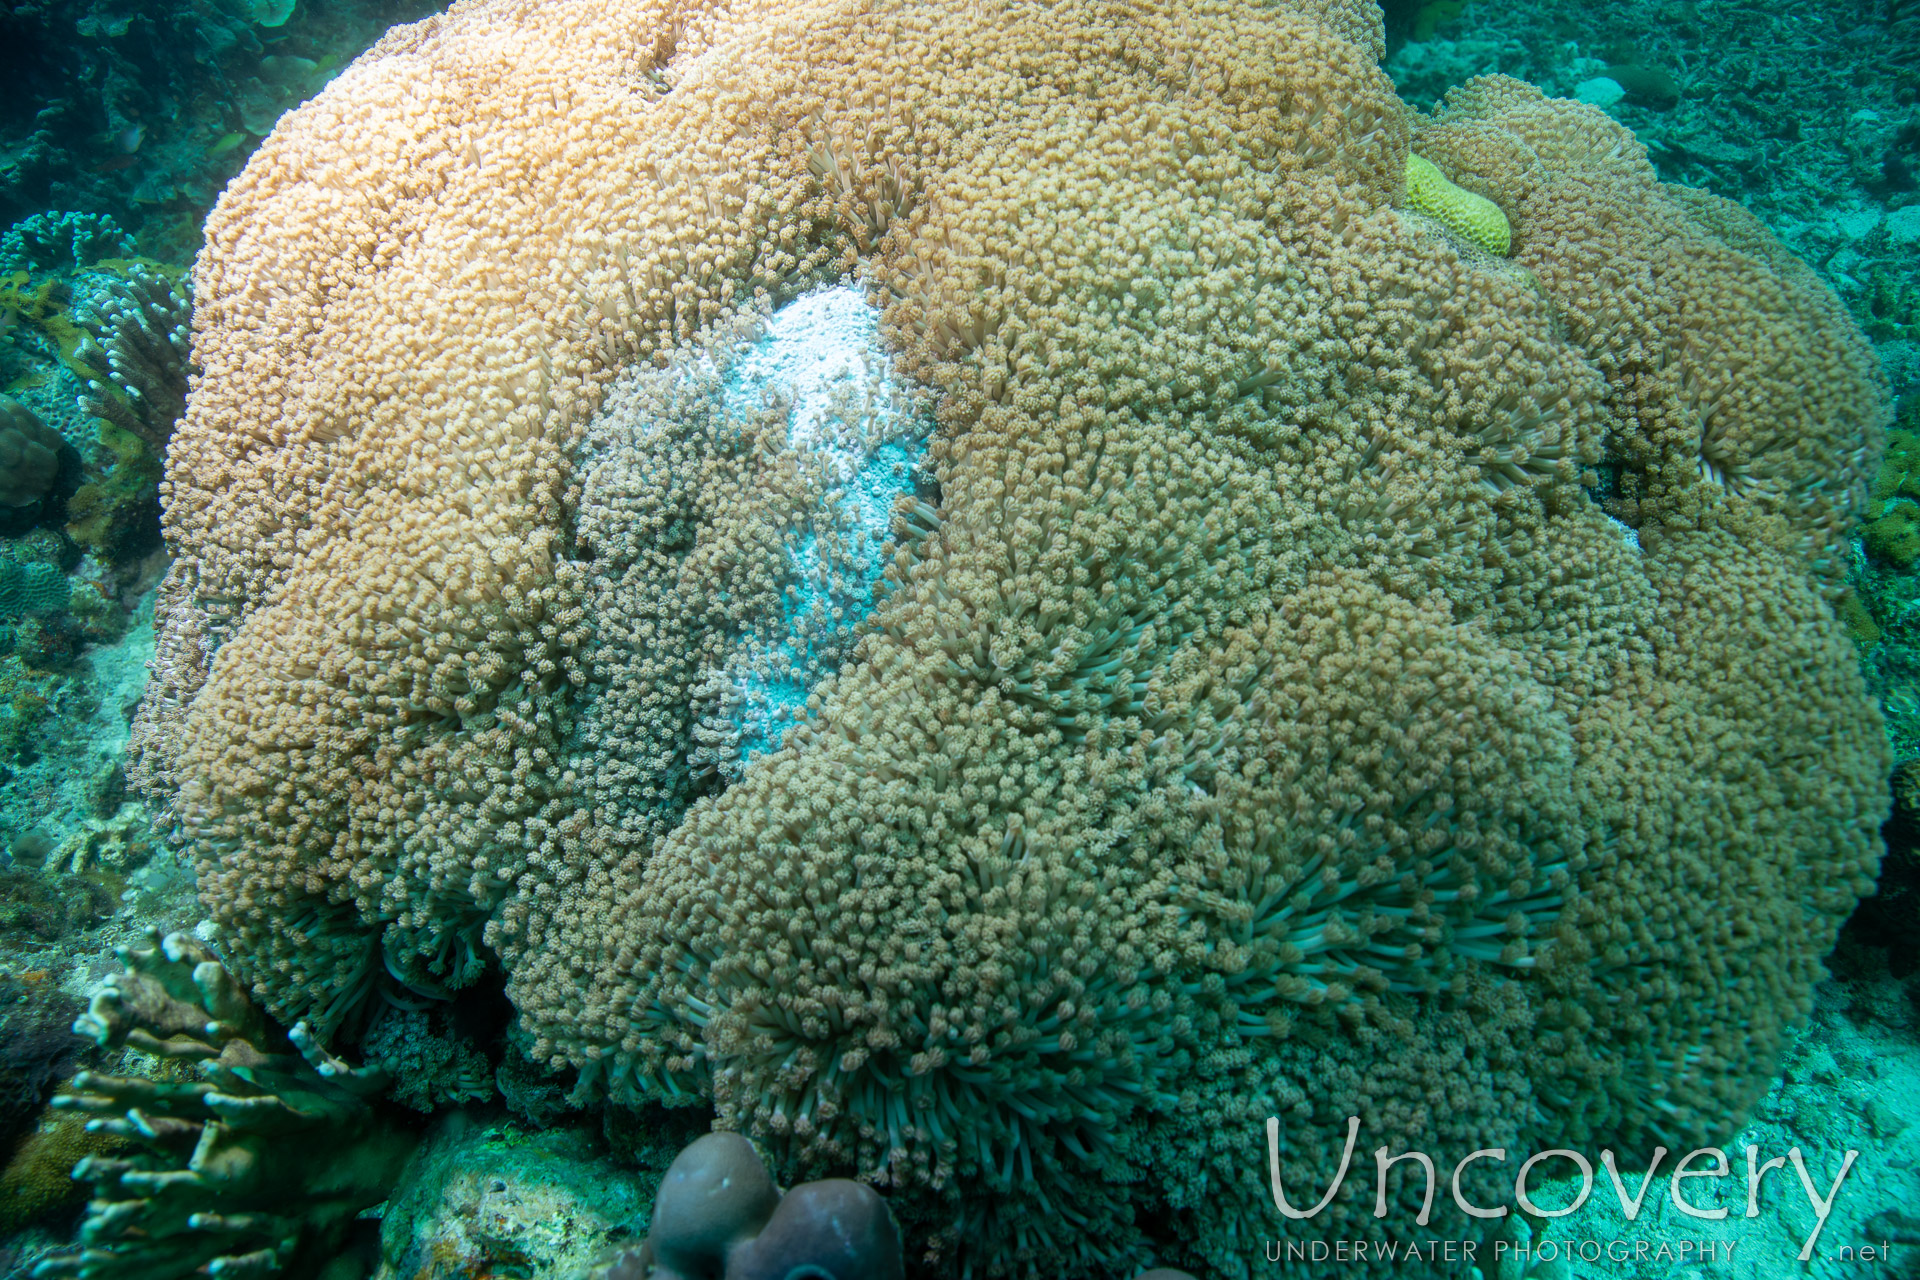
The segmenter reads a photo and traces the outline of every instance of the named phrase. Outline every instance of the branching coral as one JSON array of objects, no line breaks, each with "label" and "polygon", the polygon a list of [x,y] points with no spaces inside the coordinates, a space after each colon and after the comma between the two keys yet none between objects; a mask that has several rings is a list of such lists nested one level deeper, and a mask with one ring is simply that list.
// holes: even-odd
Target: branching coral
[{"label": "branching coral", "polygon": [[[1362,1114],[1372,1135],[1435,1155],[1599,1140],[1636,1149],[1723,1131],[1754,1098],[1877,859],[1886,749],[1829,601],[1886,418],[1875,366],[1830,296],[1737,208],[1656,181],[1638,144],[1604,114],[1490,78],[1412,117],[1377,68],[1381,37],[1372,5],[947,5],[936,0],[668,12],[645,0],[474,5],[393,35],[277,133],[227,192],[197,270],[204,372],[169,450],[168,587],[136,771],[168,796],[245,976],[277,1010],[347,1026],[383,982],[449,996],[497,958],[536,1055],[618,1102],[708,1103],[794,1175],[853,1172],[888,1197],[917,1253],[984,1273],[1117,1274],[1155,1257],[1233,1275],[1269,1221],[1263,1120],[1283,1121],[1288,1178],[1321,1177]],[[732,326],[850,272],[880,309],[895,373],[932,395],[931,479],[892,506],[893,549],[870,617],[832,629],[831,671],[775,671],[799,547],[836,519],[784,405],[729,406],[715,388]],[[1506,214],[1512,261],[1400,210],[1410,146]],[[742,749],[742,672],[804,676],[806,714]],[[1338,1200],[1314,1228],[1342,1234],[1393,1229]]]},{"label": "branching coral", "polygon": [[93,1197],[77,1254],[40,1264],[35,1276],[154,1280],[177,1276],[302,1274],[317,1271],[339,1246],[356,1213],[384,1198],[416,1141],[370,1104],[388,1084],[384,1072],[347,1068],[296,1027],[291,1044],[281,1043],[255,1004],[204,946],[186,935],[155,935],[143,945],[120,950],[127,969],[112,978],[74,1028],[104,1047],[128,1046],[168,1064],[196,1064],[198,1080],[167,1073],[148,1078],[82,1072],[54,1106],[93,1115],[89,1128],[126,1140],[134,1149],[124,1155],[89,1155],[73,1174],[92,1185]]},{"label": "branching coral", "polygon": [[87,381],[80,408],[98,420],[100,447],[93,458],[97,469],[67,502],[68,534],[106,560],[125,560],[150,552],[158,536],[158,496],[162,456],[175,424],[184,412],[190,371],[191,291],[183,280],[150,265],[136,262],[77,314],[84,333],[71,362]]},{"label": "branching coral", "polygon": [[163,449],[187,402],[192,308],[191,290],[184,282],[137,263],[77,318],[88,334],[75,356],[93,375],[81,405],[87,412],[137,437],[155,449]]},{"label": "branching coral", "polygon": [[0,271],[63,269],[88,266],[104,258],[125,257],[134,250],[133,240],[110,215],[49,211],[35,214],[10,227],[0,241]]}]

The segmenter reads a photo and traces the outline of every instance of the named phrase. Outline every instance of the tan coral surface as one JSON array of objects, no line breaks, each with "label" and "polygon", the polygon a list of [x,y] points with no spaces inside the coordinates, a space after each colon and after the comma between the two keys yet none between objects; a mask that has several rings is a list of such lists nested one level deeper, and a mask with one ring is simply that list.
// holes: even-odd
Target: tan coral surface
[{"label": "tan coral surface", "polygon": [[[1840,922],[1877,867],[1886,749],[1827,598],[1886,413],[1871,353],[1820,285],[1735,206],[1657,184],[1637,142],[1602,114],[1497,78],[1474,82],[1426,121],[1403,109],[1382,73],[1372,4],[863,2],[680,7],[609,0],[494,1],[397,31],[276,131],[218,205],[196,275],[198,384],[170,454],[167,529],[175,553],[140,764],[176,811],[238,968],[281,1015],[352,1029],[382,988],[445,996],[497,959],[536,1051],[619,1100],[708,1100],[796,1172],[847,1169],[888,1186],[918,1248],[982,1273],[1115,1274],[1152,1254],[1235,1275],[1278,1223],[1265,1184],[1264,1118],[1282,1117],[1289,1186],[1324,1181],[1351,1114],[1395,1150],[1673,1143],[1724,1130],[1761,1091]],[[873,288],[907,375],[939,394],[938,509],[905,518],[876,625],[784,748],[670,822],[623,810],[645,786],[597,794],[622,735],[573,735],[614,630],[583,607],[600,569],[575,546],[578,440],[606,382],[626,364],[671,361],[725,318],[851,271]],[[1398,205],[1413,139],[1422,155],[1508,213],[1514,257],[1496,261]],[[1356,1184],[1314,1229],[1398,1232]],[[660,707],[633,696],[634,738],[651,741]],[[751,546],[751,529],[719,527],[714,546]]]}]

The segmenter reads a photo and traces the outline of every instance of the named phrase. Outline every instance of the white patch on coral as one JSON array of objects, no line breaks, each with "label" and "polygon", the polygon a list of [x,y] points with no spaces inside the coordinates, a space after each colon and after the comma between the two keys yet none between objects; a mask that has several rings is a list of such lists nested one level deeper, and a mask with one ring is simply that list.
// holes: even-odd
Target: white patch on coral
[{"label": "white patch on coral", "polygon": [[[785,732],[807,716],[807,701],[820,681],[837,669],[877,605],[896,503],[931,483],[923,467],[933,427],[927,394],[894,372],[892,356],[881,341],[879,311],[853,286],[840,285],[801,297],[760,322],[715,334],[710,345],[681,353],[667,369],[635,368],[618,377],[588,432],[584,508],[609,513],[629,494],[653,487],[690,415],[710,415],[744,432],[775,410],[787,447],[781,454],[814,504],[780,523],[786,563],[776,603],[738,617],[694,678],[689,703],[697,745],[688,761],[701,777],[716,769],[725,781],[735,780],[753,757],[777,749]],[[590,518],[581,528],[588,545],[619,531],[595,528]]]},{"label": "white patch on coral", "polygon": [[[772,315],[761,338],[729,368],[722,403],[741,418],[774,397],[788,403],[787,436],[798,454],[819,469],[845,545],[863,551],[850,565],[823,561],[817,536],[805,535],[788,549],[796,579],[784,602],[787,635],[780,646],[796,668],[819,639],[806,635],[811,621],[839,634],[849,632],[873,609],[882,568],[878,553],[887,540],[894,503],[913,488],[914,474],[924,456],[931,425],[895,374],[879,334],[879,313],[856,287],[841,285],[800,298]],[[812,683],[740,672],[738,686],[745,700],[736,713],[742,760],[777,747],[784,729],[799,719]]]}]

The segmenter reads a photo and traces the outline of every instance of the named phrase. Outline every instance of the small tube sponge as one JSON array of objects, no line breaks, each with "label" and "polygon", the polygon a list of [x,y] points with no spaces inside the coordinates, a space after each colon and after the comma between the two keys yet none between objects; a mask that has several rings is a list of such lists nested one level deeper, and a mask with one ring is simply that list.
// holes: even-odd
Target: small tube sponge
[{"label": "small tube sponge", "polygon": [[836,1280],[901,1280],[903,1267],[899,1235],[882,1198],[868,1185],[844,1179],[830,1179],[801,1184],[788,1191],[761,1232],[729,1257],[725,1280],[798,1280],[802,1277]]},{"label": "small tube sponge", "polygon": [[839,1179],[803,1183],[781,1195],[751,1143],[738,1133],[713,1132],[693,1142],[673,1160],[656,1196],[650,1233],[638,1252],[624,1249],[593,1271],[601,1280],[901,1280],[904,1273],[900,1235],[883,1198],[865,1184]]},{"label": "small tube sponge", "polygon": [[1446,177],[1437,166],[1419,155],[1409,152],[1406,169],[1407,207],[1436,219],[1456,234],[1495,255],[1506,257],[1511,252],[1511,228],[1505,213],[1489,199],[1459,187]]},{"label": "small tube sponge", "polygon": [[660,1185],[653,1211],[653,1229],[646,1240],[657,1268],[688,1280],[718,1277],[731,1250],[760,1232],[781,1200],[765,1167],[747,1139],[736,1132],[714,1132],[697,1139],[675,1158]]}]

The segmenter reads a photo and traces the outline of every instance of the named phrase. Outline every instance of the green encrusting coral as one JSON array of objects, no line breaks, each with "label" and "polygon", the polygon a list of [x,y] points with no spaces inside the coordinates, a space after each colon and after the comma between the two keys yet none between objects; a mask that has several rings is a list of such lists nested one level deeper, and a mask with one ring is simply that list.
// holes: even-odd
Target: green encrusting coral
[{"label": "green encrusting coral", "polygon": [[1511,228],[1507,216],[1493,201],[1455,185],[1436,165],[1419,155],[1409,152],[1406,165],[1407,207],[1437,220],[1456,234],[1493,254],[1504,257],[1511,252]]},{"label": "green encrusting coral", "polygon": [[1887,453],[1873,481],[1866,523],[1862,531],[1863,545],[1870,556],[1904,570],[1920,556],[1920,436],[1912,429],[1895,428],[1889,432]]},{"label": "green encrusting coral", "polygon": [[0,558],[0,618],[12,618],[50,614],[65,608],[71,597],[71,587],[66,577],[56,566],[38,562],[22,563],[10,558]]}]

